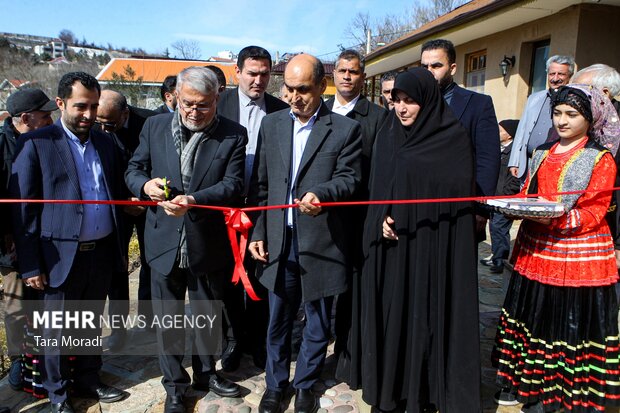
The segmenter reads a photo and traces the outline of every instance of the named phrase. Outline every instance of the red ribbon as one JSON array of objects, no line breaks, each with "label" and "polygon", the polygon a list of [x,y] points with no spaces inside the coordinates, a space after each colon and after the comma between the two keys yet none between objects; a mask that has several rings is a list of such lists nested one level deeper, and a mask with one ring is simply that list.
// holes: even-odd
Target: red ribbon
[{"label": "red ribbon", "polygon": [[[240,208],[233,208],[204,205],[190,205],[191,208],[218,210],[224,213],[230,242],[235,264],[232,281],[236,284],[241,280],[248,295],[252,300],[260,300],[253,288],[243,265],[247,243],[249,229],[253,226],[245,212],[290,208],[298,207],[297,203],[256,207]],[[516,195],[476,197],[418,199],[400,200],[362,201],[315,203],[313,205],[326,207],[337,206],[408,204],[417,204],[443,202],[463,202],[474,201],[483,202],[490,199],[506,199],[524,197],[538,197],[540,194],[514,194]],[[157,206],[158,202],[154,201],[104,200],[54,200],[32,199],[0,199],[0,203],[39,203],[121,205],[150,206]],[[543,195],[547,197],[574,194],[583,194],[587,192],[608,192],[620,190],[619,187],[588,191],[584,190],[551,193]],[[239,239],[236,238],[239,232]]]},{"label": "red ribbon", "polygon": [[[240,209],[233,208],[223,211],[228,231],[228,235],[235,263],[233,274],[232,282],[237,285],[240,279],[249,297],[253,300],[257,301],[261,299],[257,296],[249,279],[243,264],[245,255],[249,230],[253,225],[251,221],[244,211]],[[237,233],[239,233],[239,241],[237,244]]]}]

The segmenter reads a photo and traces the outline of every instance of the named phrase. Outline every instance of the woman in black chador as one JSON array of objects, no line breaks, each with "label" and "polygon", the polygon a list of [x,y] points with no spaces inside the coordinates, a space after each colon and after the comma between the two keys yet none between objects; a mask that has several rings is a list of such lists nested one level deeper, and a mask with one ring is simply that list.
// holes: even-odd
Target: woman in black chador
[{"label": "woman in black chador", "polygon": [[[381,411],[402,410],[412,413],[438,410],[442,413],[475,413],[480,411],[480,367],[476,247],[473,202],[433,202],[417,204],[398,204],[370,207],[365,225],[364,242],[367,254],[361,282],[361,382],[364,400]],[[395,106],[377,136],[372,167],[370,200],[394,200],[467,197],[475,194],[472,145],[467,132],[453,115],[441,95],[436,81],[426,69],[414,68],[397,76],[392,93]]]}]

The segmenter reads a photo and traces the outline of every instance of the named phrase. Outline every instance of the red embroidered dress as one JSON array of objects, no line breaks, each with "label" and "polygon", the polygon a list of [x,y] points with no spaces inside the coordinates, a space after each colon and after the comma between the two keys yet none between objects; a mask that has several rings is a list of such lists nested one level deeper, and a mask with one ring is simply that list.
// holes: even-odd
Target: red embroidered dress
[{"label": "red embroidered dress", "polygon": [[[611,192],[587,192],[579,197],[574,207],[561,217],[552,220],[551,225],[544,225],[525,219],[521,225],[512,258],[515,270],[525,277],[546,284],[560,286],[593,286],[610,285],[618,280],[618,272],[615,261],[613,240],[605,218],[612,196]],[[557,144],[553,146],[538,170],[538,193],[542,195],[562,192],[562,176],[566,166],[584,147],[587,141],[585,140],[567,153],[554,154]],[[602,153],[592,172],[587,191],[609,188],[614,186],[616,166],[611,153]],[[559,201],[558,196],[547,196],[550,200]],[[527,183],[521,194],[526,193]]]},{"label": "red embroidered dress", "polygon": [[[606,412],[608,408],[620,406],[620,381],[618,319],[618,304],[614,285],[618,277],[615,263],[613,242],[605,218],[611,199],[611,192],[587,193],[580,195],[547,196],[565,205],[567,211],[564,216],[551,220],[550,226],[524,219],[519,232],[512,258],[514,268],[498,324],[495,352],[498,367],[497,382],[504,390],[514,394],[519,402],[531,404],[541,403],[544,412],[554,412],[561,408],[566,412]],[[592,142],[585,141],[566,153],[554,154],[557,145],[545,144],[538,148],[532,158],[529,178],[524,193],[550,194],[584,189],[588,191],[613,187],[616,173],[614,160],[609,152]]]}]

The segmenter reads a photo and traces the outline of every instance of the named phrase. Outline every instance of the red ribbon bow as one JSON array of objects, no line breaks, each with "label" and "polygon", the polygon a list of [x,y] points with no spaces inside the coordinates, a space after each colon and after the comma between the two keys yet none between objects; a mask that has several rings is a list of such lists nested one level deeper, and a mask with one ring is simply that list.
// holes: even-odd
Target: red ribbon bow
[{"label": "red ribbon bow", "polygon": [[[224,213],[230,242],[235,263],[233,274],[232,283],[238,284],[240,279],[249,297],[253,300],[257,301],[261,299],[256,294],[250,281],[247,275],[243,264],[247,243],[249,229],[254,225],[244,211],[237,209],[227,209]],[[239,242],[237,242],[237,232],[240,236]]]}]

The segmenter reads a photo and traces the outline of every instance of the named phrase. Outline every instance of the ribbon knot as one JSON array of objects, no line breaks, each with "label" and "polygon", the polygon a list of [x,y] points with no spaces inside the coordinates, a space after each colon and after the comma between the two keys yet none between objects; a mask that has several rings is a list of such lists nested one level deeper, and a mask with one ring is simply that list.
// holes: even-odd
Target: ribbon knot
[{"label": "ribbon knot", "polygon": [[[235,263],[232,281],[235,285],[241,280],[244,287],[249,297],[253,300],[257,301],[261,299],[257,296],[249,279],[243,264],[246,250],[249,230],[253,225],[246,213],[242,210],[237,208],[233,208],[223,211],[228,232],[228,236],[230,242]],[[239,233],[239,239],[236,238]]]}]

